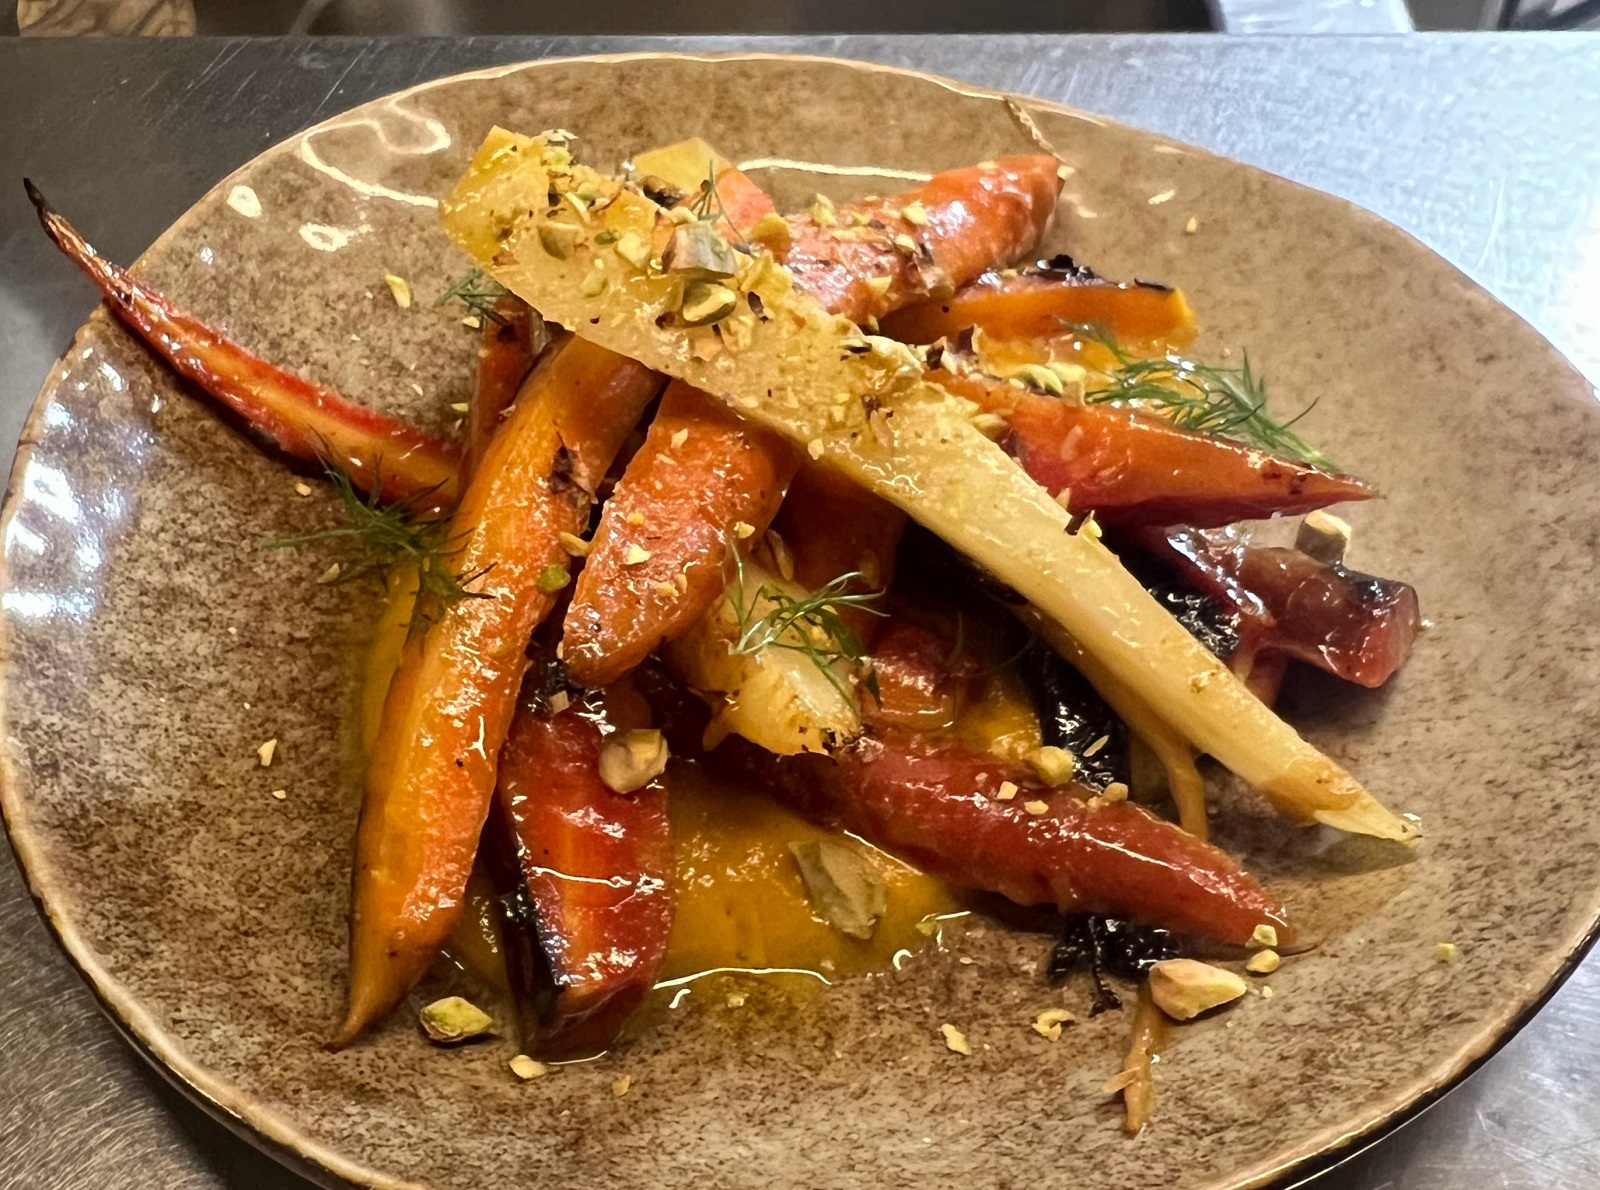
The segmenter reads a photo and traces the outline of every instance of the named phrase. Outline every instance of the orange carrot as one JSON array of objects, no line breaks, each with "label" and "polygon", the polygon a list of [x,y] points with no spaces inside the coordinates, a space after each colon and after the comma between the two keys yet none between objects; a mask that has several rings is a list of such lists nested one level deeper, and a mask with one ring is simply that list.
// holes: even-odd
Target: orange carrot
[{"label": "orange carrot", "polygon": [[940,371],[934,377],[951,392],[975,400],[987,410],[1007,416],[1011,430],[1003,443],[1033,478],[1054,494],[1066,493],[1072,512],[1094,511],[1106,523],[1145,525],[1183,524],[1206,527],[1247,519],[1299,514],[1339,502],[1371,499],[1379,493],[1360,479],[1320,470],[1243,444],[1181,428],[1157,416],[1108,405],[1085,405],[1028,393],[998,381]]},{"label": "orange carrot", "polygon": [[1038,272],[1011,272],[984,275],[948,296],[912,304],[883,318],[883,333],[910,343],[931,343],[942,337],[953,338],[972,326],[998,337],[1023,340],[1046,339],[1062,334],[1064,324],[1089,323],[1101,326],[1123,344],[1139,344],[1159,351],[1184,347],[1193,341],[1197,330],[1194,314],[1181,290],[1143,283],[1117,284],[1076,267]]},{"label": "orange carrot", "polygon": [[466,575],[473,596],[435,612],[432,622],[409,645],[384,706],[358,834],[351,928],[351,981],[347,1015],[331,1045],[345,1045],[395,1005],[430,963],[457,919],[495,782],[497,756],[513,714],[531,632],[551,609],[569,563],[559,535],[583,530],[595,487],[660,383],[647,368],[573,338],[531,374],[471,480],[451,521],[451,540],[459,542],[448,563]]},{"label": "orange carrot", "polygon": [[669,385],[645,441],[604,506],[595,539],[597,543],[580,576],[564,624],[564,658],[571,678],[586,686],[606,686],[630,670],[663,642],[675,638],[695,622],[723,589],[721,566],[729,536],[744,533],[738,523],[763,531],[777,509],[796,466],[795,454],[779,436],[737,418],[724,405],[676,381]]},{"label": "orange carrot", "polygon": [[715,185],[722,212],[740,234],[747,234],[765,216],[776,211],[771,198],[742,171],[730,165],[717,172]]},{"label": "orange carrot", "polygon": [[110,310],[176,371],[284,453],[304,461],[339,468],[361,491],[376,491],[387,502],[410,500],[418,510],[449,508],[458,496],[459,450],[391,416],[354,403],[332,391],[283,370],[240,347],[219,330],[183,311],[166,297],[101,256],[48,203],[31,181],[24,184],[50,240],[95,283]]},{"label": "orange carrot", "polygon": [[886,200],[841,205],[831,212],[819,203],[809,215],[790,217],[792,241],[784,260],[799,284],[834,312],[862,323],[929,296],[947,295],[987,270],[1014,260],[1037,243],[1054,210],[1061,183],[1055,158],[1038,155],[1007,157],[991,163],[941,173],[919,187]]},{"label": "orange carrot", "polygon": [[490,314],[482,319],[476,381],[467,418],[465,455],[463,461],[463,486],[479,465],[507,407],[512,403],[548,338],[541,325],[538,345],[534,333],[534,313],[525,301],[511,294],[504,294],[493,303]]}]

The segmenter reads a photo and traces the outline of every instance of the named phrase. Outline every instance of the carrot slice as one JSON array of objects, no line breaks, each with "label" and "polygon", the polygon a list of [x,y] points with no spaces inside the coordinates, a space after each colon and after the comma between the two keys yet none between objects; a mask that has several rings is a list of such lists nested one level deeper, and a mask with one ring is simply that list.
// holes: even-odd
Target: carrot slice
[{"label": "carrot slice", "polygon": [[510,406],[548,339],[541,320],[537,340],[534,332],[536,315],[526,303],[512,294],[503,294],[493,303],[490,315],[482,319],[476,380],[467,418],[466,441],[462,475],[463,485],[477,469],[506,409]]},{"label": "carrot slice", "polygon": [[1036,481],[1053,493],[1066,493],[1072,512],[1094,511],[1105,522],[1139,525],[1187,524],[1208,527],[1249,519],[1300,514],[1333,504],[1374,498],[1378,491],[1357,478],[1324,471],[1225,439],[1184,430],[1158,417],[1108,405],[1083,405],[1024,392],[1011,385],[940,370],[932,376],[950,392],[976,400],[985,410],[1002,413],[1010,423],[1004,446]]},{"label": "carrot slice", "polygon": [[47,236],[95,283],[110,311],[177,372],[243,421],[244,425],[284,453],[304,461],[339,468],[361,491],[376,491],[385,502],[411,501],[418,511],[452,506],[458,494],[459,450],[387,414],[354,403],[336,393],[279,368],[240,347],[219,330],[185,312],[165,296],[100,255],[48,202],[31,182],[24,182]]},{"label": "carrot slice", "polygon": [[777,509],[796,466],[795,452],[777,435],[746,422],[688,385],[669,384],[645,441],[604,506],[593,549],[579,580],[564,623],[564,656],[571,678],[586,686],[606,686],[630,670],[662,643],[678,636],[700,618],[724,587],[721,566],[729,536],[743,533],[739,521],[763,531]]},{"label": "carrot slice", "polygon": [[[635,691],[615,686],[554,712],[545,699],[523,699],[499,759],[498,802],[516,849],[518,887],[513,902],[526,904],[533,918],[508,935],[509,962],[522,1020],[523,1043],[538,1054],[591,1054],[607,1047],[652,986],[664,957],[673,914],[674,861],[663,778],[626,796],[612,791],[598,776],[604,735],[649,724],[649,709]],[[536,932],[538,952],[516,952]]]},{"label": "carrot slice", "polygon": [[660,383],[649,369],[574,338],[532,373],[464,494],[450,525],[459,545],[449,563],[467,575],[475,595],[436,613],[432,623],[409,646],[387,697],[361,816],[351,926],[351,983],[347,1015],[331,1045],[344,1045],[396,1004],[426,968],[460,914],[465,886],[495,783],[495,761],[512,719],[530,635],[555,602],[548,572],[568,566],[559,535],[583,529],[595,486]]},{"label": "carrot slice", "polygon": [[1101,326],[1120,342],[1163,349],[1186,347],[1198,333],[1194,314],[1182,290],[1140,282],[1120,284],[1107,281],[1088,270],[1075,267],[1039,271],[986,274],[947,297],[920,302],[890,314],[883,321],[884,333],[907,342],[923,344],[954,337],[973,326],[998,337],[1028,340],[1051,338],[1062,334],[1064,324],[1089,323]]},{"label": "carrot slice", "polygon": [[1006,157],[991,163],[940,173],[921,186],[882,201],[843,204],[831,212],[825,206],[789,219],[792,242],[783,258],[798,286],[814,295],[827,309],[861,323],[930,296],[947,294],[986,271],[1015,259],[1036,245],[1055,209],[1061,186],[1057,159],[1043,155]]}]

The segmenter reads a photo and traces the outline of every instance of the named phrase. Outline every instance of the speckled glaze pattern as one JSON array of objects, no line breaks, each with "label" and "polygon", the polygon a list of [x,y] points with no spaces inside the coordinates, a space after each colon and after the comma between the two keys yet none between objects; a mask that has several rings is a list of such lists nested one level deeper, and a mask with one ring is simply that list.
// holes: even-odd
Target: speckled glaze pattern
[{"label": "speckled glaze pattern", "polygon": [[[4,814],[33,889],[72,956],[137,1042],[188,1085],[329,1180],[386,1186],[745,1187],[1249,1186],[1382,1122],[1481,1056],[1548,983],[1600,916],[1593,558],[1600,543],[1600,426],[1592,389],[1534,332],[1411,238],[1350,205],[1221,159],[1081,114],[1030,103],[1038,127],[1073,167],[1051,242],[1111,275],[1184,285],[1206,327],[1202,355],[1246,345],[1285,407],[1318,399],[1304,430],[1390,496],[1355,509],[1354,565],[1414,581],[1435,626],[1393,688],[1373,694],[1308,679],[1294,686],[1285,713],[1389,801],[1422,816],[1429,836],[1414,854],[1280,827],[1228,790],[1217,835],[1278,886],[1321,946],[1271,977],[1276,995],[1184,1029],[1160,1067],[1157,1123],[1129,1142],[1100,1086],[1118,1066],[1127,1024],[1108,1013],[1046,1042],[1027,1027],[1044,1006],[1086,1007],[1083,986],[1049,991],[1038,976],[1043,940],[982,920],[900,970],[799,997],[758,985],[743,1008],[695,992],[649,1011],[639,1034],[606,1058],[521,1086],[508,1074],[509,1038],[443,1052],[426,1045],[404,1011],[368,1042],[336,1055],[319,1047],[342,1002],[349,867],[360,780],[349,735],[372,592],[312,582],[333,555],[263,549],[267,540],[334,522],[330,495],[297,496],[292,475],[200,405],[101,313],[83,329],[47,385],[16,460],[4,521]],[[463,267],[435,227],[433,205],[489,126],[574,128],[597,165],[684,135],[704,135],[733,158],[819,162],[852,170],[756,169],[783,202],[897,187],[874,170],[922,173],[1028,147],[998,97],[922,76],[819,59],[646,57],[551,62],[448,80],[359,108],[267,153],[218,186],[142,258],[141,274],[266,357],[443,431],[468,388],[474,341],[433,299]],[[418,301],[402,311],[382,284],[386,271],[408,278]],[[964,1058],[943,1047],[940,1023],[959,1025],[976,1051]],[[255,755],[267,738],[280,741],[270,770]],[[421,994],[462,983],[441,969]],[[1461,949],[1453,965],[1434,957],[1444,939]]]}]

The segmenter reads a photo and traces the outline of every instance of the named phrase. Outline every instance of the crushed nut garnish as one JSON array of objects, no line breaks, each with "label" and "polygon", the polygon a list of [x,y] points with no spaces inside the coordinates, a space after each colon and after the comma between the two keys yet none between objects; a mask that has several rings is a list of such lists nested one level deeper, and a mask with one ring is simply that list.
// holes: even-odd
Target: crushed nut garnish
[{"label": "crushed nut garnish", "polygon": [[623,1075],[616,1079],[612,1084],[612,1091],[615,1096],[620,1098],[628,1094],[633,1082],[632,1076],[628,1075]]},{"label": "crushed nut garnish", "polygon": [[1105,747],[1109,742],[1109,735],[1102,735],[1092,742],[1084,751],[1085,757],[1093,757]]},{"label": "crushed nut garnish", "polygon": [[673,450],[679,449],[685,444],[689,435],[689,430],[686,428],[681,428],[673,433],[670,440],[670,444]]},{"label": "crushed nut garnish", "polygon": [[429,1003],[420,1011],[420,1024],[429,1039],[440,1044],[454,1044],[489,1032],[493,1026],[493,1017],[460,996],[451,996]]},{"label": "crushed nut garnish", "polygon": [[1018,792],[1018,787],[1014,782],[1007,780],[1003,780],[996,790],[994,796],[998,800],[1006,801],[1014,799]]},{"label": "crushed nut garnish", "polygon": [[733,313],[738,304],[738,294],[726,285],[696,279],[685,286],[680,315],[685,325],[690,327],[707,326],[720,321]]},{"label": "crushed nut garnish", "polygon": [[454,412],[461,414],[465,414],[470,412],[470,405],[465,402],[459,402],[450,404],[450,409]]},{"label": "crushed nut garnish", "polygon": [[570,581],[570,575],[566,566],[554,562],[542,569],[537,577],[536,584],[540,591],[549,594],[560,590],[566,587]]},{"label": "crushed nut garnish", "polygon": [[677,599],[680,593],[676,585],[672,582],[657,580],[650,583],[652,590],[666,598]]},{"label": "crushed nut garnish", "polygon": [[1066,783],[1071,779],[1076,769],[1076,757],[1068,750],[1057,746],[1047,745],[1035,750],[1027,756],[1026,760],[1042,780],[1053,786],[1058,786]]},{"label": "crushed nut garnish", "polygon": [[1240,998],[1248,991],[1245,981],[1236,974],[1196,960],[1179,958],[1159,961],[1149,969],[1149,986],[1151,995],[1157,1005],[1168,1015],[1177,1020],[1188,1020],[1211,1009]]},{"label": "crushed nut garnish", "polygon": [[480,329],[482,324],[478,316],[474,315],[469,315],[461,319],[462,325],[470,329]]},{"label": "crushed nut garnish", "polygon": [[648,561],[652,554],[636,544],[630,544],[625,553],[623,561],[625,565],[638,565]]},{"label": "crushed nut garnish", "polygon": [[571,702],[571,698],[567,690],[558,690],[547,697],[546,702],[551,714],[560,714],[568,708]]},{"label": "crushed nut garnish", "polygon": [[647,240],[636,231],[631,229],[626,231],[618,238],[614,249],[617,254],[636,270],[645,271],[650,259],[650,246]]},{"label": "crushed nut garnish", "polygon": [[642,512],[635,510],[626,514],[625,519],[626,523],[632,526],[642,526],[645,522],[645,517]]},{"label": "crushed nut garnish", "polygon": [[738,1008],[744,1006],[747,1001],[747,993],[740,991],[732,991],[727,994],[726,1003],[729,1008]]},{"label": "crushed nut garnish", "polygon": [[1331,565],[1342,562],[1352,536],[1352,527],[1341,518],[1320,509],[1305,516],[1295,537],[1295,548],[1322,563]]},{"label": "crushed nut garnish", "polygon": [[1035,816],[1040,816],[1045,814],[1049,811],[1049,806],[1047,802],[1040,800],[1030,800],[1025,802],[1023,808],[1029,814]]},{"label": "crushed nut garnish", "polygon": [[1250,940],[1251,948],[1275,948],[1278,944],[1279,940],[1276,928],[1270,924],[1261,923],[1254,928]]},{"label": "crushed nut garnish", "polygon": [[306,497],[311,495],[312,491],[311,487],[303,482],[297,482],[294,486],[294,490],[299,496]]},{"label": "crushed nut garnish", "polygon": [[1038,364],[1025,364],[1013,371],[1009,378],[1039,392],[1049,395],[1060,397],[1065,391],[1062,377],[1050,367]]},{"label": "crushed nut garnish", "polygon": [[275,737],[260,745],[257,750],[258,759],[261,767],[270,767],[273,761],[278,741]]},{"label": "crushed nut garnish", "polygon": [[549,1067],[525,1054],[518,1054],[509,1061],[509,1067],[516,1077],[523,1081],[530,1081],[547,1075]]},{"label": "crushed nut garnish", "polygon": [[1053,1042],[1059,1040],[1064,1025],[1076,1023],[1074,1014],[1062,1008],[1049,1008],[1038,1013],[1031,1026],[1034,1032]]},{"label": "crushed nut garnish", "polygon": [[865,279],[864,283],[872,294],[879,299],[886,296],[892,284],[892,278],[887,275],[875,275]]},{"label": "crushed nut garnish", "polygon": [[900,212],[902,218],[915,226],[924,226],[927,222],[927,214],[926,209],[920,201],[915,201],[905,205]]},{"label": "crushed nut garnish", "polygon": [[750,524],[743,521],[736,521],[732,528],[735,537],[742,540],[747,539],[754,535],[756,529]]},{"label": "crushed nut garnish", "polygon": [[392,273],[385,273],[384,280],[396,303],[401,309],[409,309],[412,303],[412,297],[408,281]]},{"label": "crushed nut garnish", "polygon": [[323,572],[318,577],[315,581],[319,584],[326,585],[334,582],[339,579],[341,572],[341,567],[339,563],[334,562]]},{"label": "crushed nut garnish", "polygon": [[1263,985],[1260,990],[1261,998],[1264,1000],[1273,998],[1275,994],[1274,990],[1271,986]]},{"label": "crushed nut garnish", "polygon": [[967,1056],[971,1056],[973,1051],[967,1038],[961,1031],[951,1024],[945,1023],[940,1025],[940,1030],[944,1038],[947,1048],[952,1051]]},{"label": "crushed nut garnish", "polygon": [[1458,956],[1458,947],[1453,942],[1439,942],[1435,949],[1435,956],[1437,961],[1443,963],[1453,962]]},{"label": "crushed nut garnish", "polygon": [[990,439],[999,439],[1009,428],[1009,421],[1005,416],[992,412],[982,411],[970,417],[970,422],[977,431]]},{"label": "crushed nut garnish", "polygon": [[1110,782],[1099,796],[1102,802],[1109,804],[1128,800],[1129,788],[1124,782]]},{"label": "crushed nut garnish", "polygon": [[564,530],[559,536],[560,543],[565,552],[572,557],[582,558],[588,556],[592,548],[592,543]]},{"label": "crushed nut garnish", "polygon": [[906,233],[898,233],[893,238],[893,245],[899,251],[908,255],[917,256],[920,252],[920,247],[915,239]]},{"label": "crushed nut garnish", "polygon": [[823,441],[819,438],[814,438],[807,444],[807,452],[811,459],[816,460],[820,460],[824,453],[825,448]]},{"label": "crushed nut garnish", "polygon": [[287,799],[288,794],[286,789],[276,789],[271,791],[271,795],[274,799],[282,801]]},{"label": "crushed nut garnish", "polygon": [[1198,230],[1199,222],[1197,217],[1191,215],[1184,226],[1184,232],[1187,234],[1193,234]]},{"label": "crushed nut garnish", "polygon": [[809,212],[813,222],[822,227],[836,227],[838,222],[836,208],[833,202],[826,196],[819,193],[814,198]]},{"label": "crushed nut garnish", "polygon": [[547,254],[558,259],[568,259],[575,249],[581,234],[580,229],[574,225],[545,222],[538,226],[538,237],[542,246]]},{"label": "crushed nut garnish", "polygon": [[606,739],[601,749],[598,766],[602,782],[615,792],[625,794],[634,792],[646,786],[664,771],[670,758],[668,746],[662,732],[656,729],[634,729],[615,733]]},{"label": "crushed nut garnish", "polygon": [[580,296],[587,298],[594,298],[603,294],[608,284],[603,264],[597,259],[591,269],[585,276],[580,286]]},{"label": "crushed nut garnish", "polygon": [[789,848],[799,870],[811,908],[816,916],[841,933],[863,940],[870,939],[878,922],[887,909],[887,888],[878,870],[859,850],[846,844],[827,839],[790,842]]},{"label": "crushed nut garnish", "polygon": [[1251,973],[1264,975],[1274,973],[1281,966],[1281,958],[1275,950],[1269,949],[1264,949],[1250,956],[1245,965],[1246,970]]}]

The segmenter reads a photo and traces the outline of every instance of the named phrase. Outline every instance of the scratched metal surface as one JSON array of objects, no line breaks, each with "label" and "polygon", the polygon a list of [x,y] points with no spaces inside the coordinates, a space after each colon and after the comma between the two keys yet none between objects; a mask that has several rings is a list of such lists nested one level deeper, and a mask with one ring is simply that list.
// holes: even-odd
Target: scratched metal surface
[{"label": "scratched metal surface", "polygon": [[[713,39],[545,39],[83,42],[0,42],[0,442],[12,443],[51,362],[91,307],[87,289],[36,235],[16,179],[28,173],[60,197],[108,253],[130,259],[217,178],[276,140],[345,107],[422,80],[499,61],[634,48],[766,49],[866,58],[1064,101],[1181,138],[1353,199],[1421,237],[1542,329],[1592,377],[1600,380],[1600,36],[1556,35],[1343,38],[1087,37],[1023,35],[956,38],[871,36]],[[120,1040],[48,936],[8,855],[0,857],[0,1188],[128,1190],[302,1190],[308,1184],[275,1167],[166,1087]],[[1415,1122],[1315,1181],[1316,1190],[1440,1190],[1479,1186],[1521,1190],[1600,1186],[1600,955],[1588,962],[1504,1050]]]}]

